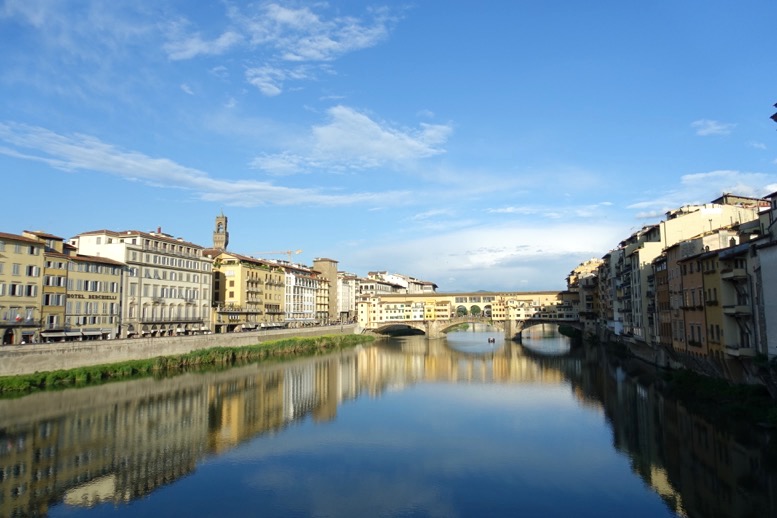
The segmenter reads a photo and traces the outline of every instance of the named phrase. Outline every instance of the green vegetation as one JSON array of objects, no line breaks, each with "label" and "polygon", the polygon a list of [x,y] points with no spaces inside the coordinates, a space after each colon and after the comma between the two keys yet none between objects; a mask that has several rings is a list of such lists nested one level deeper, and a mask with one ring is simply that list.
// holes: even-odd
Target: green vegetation
[{"label": "green vegetation", "polygon": [[217,368],[228,368],[237,364],[273,360],[283,360],[341,350],[372,341],[373,337],[365,335],[325,335],[327,336],[282,339],[243,347],[217,347],[193,351],[185,354],[159,357],[63,370],[44,372],[37,372],[33,374],[0,377],[0,396],[17,396],[38,390],[59,389],[69,387],[79,387],[119,380],[125,380],[156,375],[167,375],[195,369],[202,370]]}]

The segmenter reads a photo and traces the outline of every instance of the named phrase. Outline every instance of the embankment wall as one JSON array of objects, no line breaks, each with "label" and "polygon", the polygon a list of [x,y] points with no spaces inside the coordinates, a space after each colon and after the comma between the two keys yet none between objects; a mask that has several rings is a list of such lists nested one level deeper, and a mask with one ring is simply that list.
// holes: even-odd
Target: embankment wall
[{"label": "embankment wall", "polygon": [[238,333],[112,340],[102,340],[45,344],[35,344],[4,346],[0,347],[0,376],[17,375],[51,371],[165,356],[183,354],[196,350],[217,347],[236,347],[252,345],[266,341],[292,337],[317,336],[341,334],[354,334],[356,325],[342,325],[291,329],[254,331]]}]

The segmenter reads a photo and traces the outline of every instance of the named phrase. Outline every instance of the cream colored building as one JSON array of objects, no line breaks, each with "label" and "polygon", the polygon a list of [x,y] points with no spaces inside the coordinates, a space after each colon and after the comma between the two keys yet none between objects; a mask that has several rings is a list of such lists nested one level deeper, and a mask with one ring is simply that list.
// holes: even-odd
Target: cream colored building
[{"label": "cream colored building", "polygon": [[121,284],[125,267],[124,263],[106,258],[74,254],[68,257],[67,299],[65,314],[65,332],[67,338],[75,337],[82,340],[99,339],[110,339],[118,337],[121,320]]},{"label": "cream colored building", "polygon": [[284,319],[285,273],[282,267],[272,262],[221,250],[210,249],[205,251],[205,255],[211,255],[214,261],[214,331],[219,333],[236,332],[283,325]]},{"label": "cream colored building", "polygon": [[158,228],[157,232],[99,230],[80,234],[70,240],[70,244],[76,247],[80,254],[106,258],[125,263],[127,268],[122,287],[120,337],[163,336],[211,332],[212,278],[212,259],[203,255],[203,247],[165,233]]},{"label": "cream colored building", "polygon": [[7,233],[0,233],[0,344],[5,345],[27,343],[38,341],[41,326],[42,278],[44,267],[44,244],[33,238]]}]

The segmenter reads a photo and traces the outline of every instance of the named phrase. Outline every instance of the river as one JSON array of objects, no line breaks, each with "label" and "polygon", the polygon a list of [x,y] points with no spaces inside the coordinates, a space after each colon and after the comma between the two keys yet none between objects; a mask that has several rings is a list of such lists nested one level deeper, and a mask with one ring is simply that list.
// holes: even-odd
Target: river
[{"label": "river", "polygon": [[660,395],[651,382],[656,373],[639,361],[610,359],[601,349],[574,347],[551,326],[527,329],[523,343],[509,342],[487,327],[474,327],[435,341],[421,336],[388,339],[340,353],[273,364],[255,364],[217,371],[36,394],[13,400],[0,400],[0,516],[109,517],[137,516],[430,517],[534,516],[724,517],[777,516],[777,481],[773,457],[765,447],[771,436],[761,429],[721,431],[686,407]]}]

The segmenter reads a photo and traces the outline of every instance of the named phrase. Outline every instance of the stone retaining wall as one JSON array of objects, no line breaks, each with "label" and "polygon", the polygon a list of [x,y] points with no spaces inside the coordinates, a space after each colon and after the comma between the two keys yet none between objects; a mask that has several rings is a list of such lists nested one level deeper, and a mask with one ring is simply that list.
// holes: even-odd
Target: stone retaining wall
[{"label": "stone retaining wall", "polygon": [[12,345],[0,347],[0,376],[16,375],[76,368],[81,367],[187,353],[196,350],[217,347],[239,347],[290,337],[317,336],[337,334],[354,334],[356,325],[342,325],[292,329],[254,331],[238,333],[112,340],[102,340],[45,344]]}]

